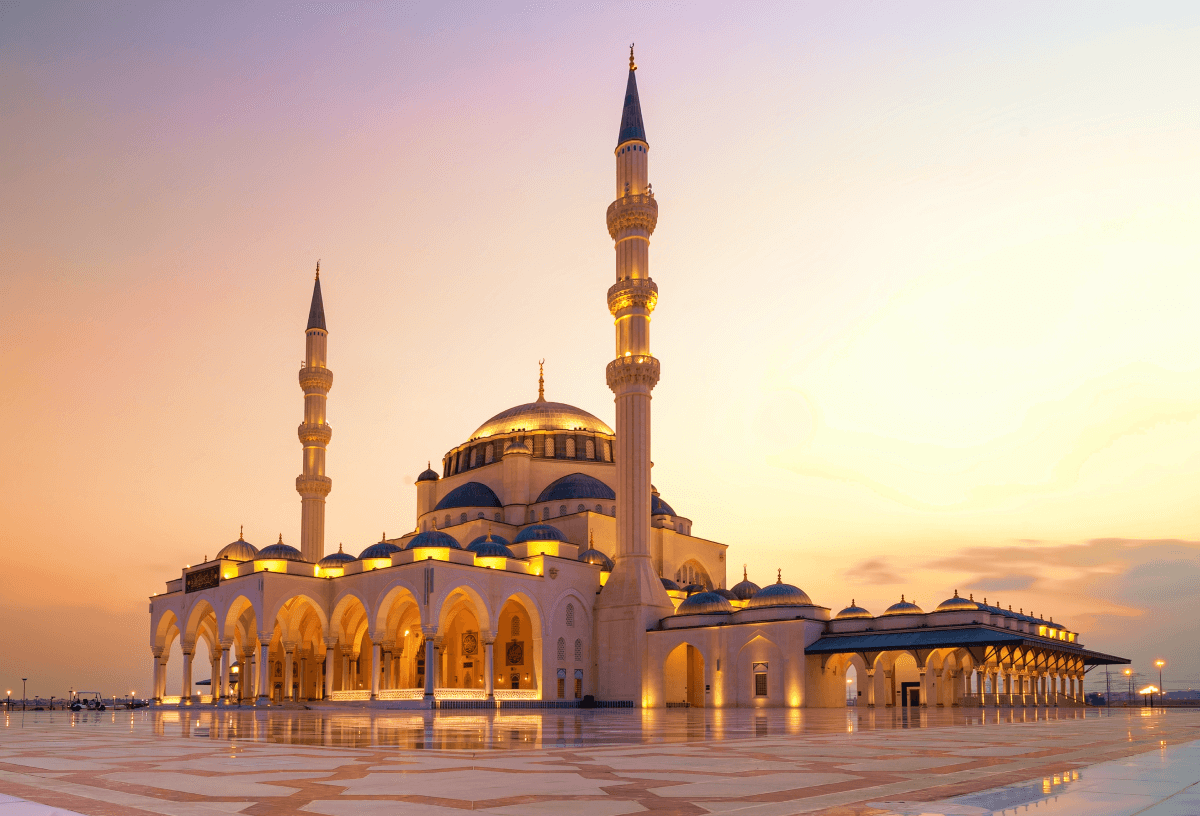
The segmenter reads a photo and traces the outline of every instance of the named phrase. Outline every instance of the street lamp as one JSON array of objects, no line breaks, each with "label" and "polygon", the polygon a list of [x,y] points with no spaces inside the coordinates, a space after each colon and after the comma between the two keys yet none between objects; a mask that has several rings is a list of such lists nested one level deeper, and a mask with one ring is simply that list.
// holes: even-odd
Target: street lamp
[{"label": "street lamp", "polygon": [[26,686],[27,678],[22,678],[23,685],[22,702],[23,703],[22,710],[26,710],[26,701],[27,697],[26,690]]},{"label": "street lamp", "polygon": [[1162,669],[1165,664],[1165,660],[1159,659],[1153,664],[1159,669],[1159,684],[1158,686],[1159,690],[1160,704],[1162,703],[1163,699]]},{"label": "street lamp", "polygon": [[6,695],[7,693],[7,707],[10,712],[11,710],[11,690],[7,690]]},{"label": "street lamp", "polygon": [[1123,671],[1127,678],[1127,704],[1132,701],[1132,669],[1127,668]]}]

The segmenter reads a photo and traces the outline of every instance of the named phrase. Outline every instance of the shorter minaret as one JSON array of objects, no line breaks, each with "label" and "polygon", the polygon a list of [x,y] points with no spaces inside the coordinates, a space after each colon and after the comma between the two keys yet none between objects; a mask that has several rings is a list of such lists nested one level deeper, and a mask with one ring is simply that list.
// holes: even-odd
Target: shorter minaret
[{"label": "shorter minaret", "polygon": [[306,331],[306,357],[304,365],[299,372],[299,382],[305,396],[304,420],[298,428],[298,435],[303,447],[302,474],[296,478],[296,488],[302,499],[301,552],[306,561],[316,564],[324,555],[325,501],[333,483],[325,474],[326,448],[331,438],[332,431],[326,420],[327,395],[332,385],[333,374],[327,366],[327,331],[319,275],[319,260]]}]

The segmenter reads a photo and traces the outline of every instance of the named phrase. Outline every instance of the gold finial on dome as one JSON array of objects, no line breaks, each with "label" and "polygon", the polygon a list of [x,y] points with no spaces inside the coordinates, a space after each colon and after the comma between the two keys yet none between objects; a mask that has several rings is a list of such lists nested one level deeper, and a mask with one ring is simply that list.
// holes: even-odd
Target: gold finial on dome
[{"label": "gold finial on dome", "polygon": [[537,402],[545,402],[544,393],[544,358],[539,361],[538,397]]},{"label": "gold finial on dome", "polygon": [[239,541],[244,540],[244,525],[239,525]]},{"label": "gold finial on dome", "polygon": [[589,530],[589,548],[594,549],[594,530]]},{"label": "gold finial on dome", "polygon": [[631,71],[635,71],[637,68],[634,58],[634,45],[635,44],[631,43],[630,48],[629,67]]},{"label": "gold finial on dome", "polygon": [[969,597],[969,598],[973,603],[973,593],[971,593]]},{"label": "gold finial on dome", "polygon": [[280,533],[279,536],[277,544],[283,544],[282,533]]},{"label": "gold finial on dome", "polygon": [[959,597],[959,594],[957,589],[955,589],[954,592],[954,597],[957,598]]},{"label": "gold finial on dome", "polygon": [[780,568],[778,569],[777,570],[777,584],[781,584],[782,583],[781,578],[781,568]]},{"label": "gold finial on dome", "polygon": [[856,606],[856,602],[855,599],[852,598],[852,600],[850,606],[852,607]]},{"label": "gold finial on dome", "polygon": [[319,280],[320,259],[319,261],[319,258],[316,265],[316,269],[315,280]]},{"label": "gold finial on dome", "polygon": [[381,543],[385,543],[386,541],[386,532],[382,532],[381,535]]},{"label": "gold finial on dome", "polygon": [[905,603],[905,598],[903,594],[902,593],[900,601],[901,603]]},{"label": "gold finial on dome", "polygon": [[343,545],[340,541],[339,544],[339,548],[338,553],[341,554],[343,553]]}]

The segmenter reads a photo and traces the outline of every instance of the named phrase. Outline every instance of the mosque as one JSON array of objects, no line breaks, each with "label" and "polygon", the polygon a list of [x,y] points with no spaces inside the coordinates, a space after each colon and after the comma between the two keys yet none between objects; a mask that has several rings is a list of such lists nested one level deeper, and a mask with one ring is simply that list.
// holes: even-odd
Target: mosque
[{"label": "mosque", "polygon": [[[333,481],[326,475],[327,397],[333,382],[318,265],[305,335],[306,357],[297,377],[305,399],[299,432],[304,468],[296,483],[303,515],[298,549],[280,539],[259,549],[240,537],[203,562],[188,566],[149,600],[154,699],[159,705],[323,703],[383,707],[760,707],[1082,705],[1084,674],[1094,666],[1129,661],[1083,648],[1078,633],[1050,619],[954,594],[928,612],[902,597],[877,615],[852,603],[835,613],[777,574],[761,588],[742,571],[730,587],[727,545],[694,535],[691,520],[677,512],[651,483],[651,393],[659,379],[660,361],[651,354],[650,319],[660,293],[649,273],[649,247],[659,209],[648,175],[649,142],[644,128],[632,51],[616,148],[615,200],[607,208],[606,225],[615,245],[616,275],[606,299],[615,324],[616,354],[604,373],[615,396],[615,429],[584,409],[546,399],[541,376],[536,399],[490,417],[417,478],[414,530],[354,552],[326,552],[323,515]],[[209,647],[211,694],[195,696],[193,656],[200,640]],[[178,695],[166,688],[167,660],[178,638],[183,665]]]}]

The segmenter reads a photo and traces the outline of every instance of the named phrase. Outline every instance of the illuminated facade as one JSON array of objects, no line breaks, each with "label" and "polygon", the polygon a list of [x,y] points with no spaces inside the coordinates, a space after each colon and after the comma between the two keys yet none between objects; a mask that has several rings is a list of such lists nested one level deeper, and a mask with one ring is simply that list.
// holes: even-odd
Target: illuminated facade
[{"label": "illuminated facade", "polygon": [[[541,376],[536,400],[498,413],[418,477],[414,529],[403,536],[382,539],[358,553],[324,553],[324,507],[332,482],[325,474],[327,395],[332,386],[319,268],[306,330],[306,358],[298,377],[304,394],[303,467],[295,486],[303,501],[300,549],[279,541],[260,550],[239,538],[204,563],[190,566],[150,603],[155,697],[163,704],[312,701],[399,706],[573,704],[589,696],[606,704],[644,706],[844,706],[852,666],[856,700],[865,705],[1079,704],[1086,667],[1122,660],[1083,649],[1073,633],[1047,620],[953,596],[928,614],[903,599],[878,617],[852,604],[835,615],[781,578],[760,588],[745,578],[728,589],[726,545],[692,535],[692,521],[676,513],[650,483],[650,398],[661,368],[652,354],[648,328],[659,290],[649,274],[649,245],[659,211],[648,176],[648,149],[631,53],[616,159],[616,198],[607,210],[607,226],[616,251],[616,280],[606,295],[616,328],[616,355],[605,373],[615,401],[616,429],[580,408],[546,400]],[[208,644],[213,695],[194,697],[192,656],[201,639]],[[184,676],[178,696],[166,688],[166,661],[175,640],[180,642]]]}]

